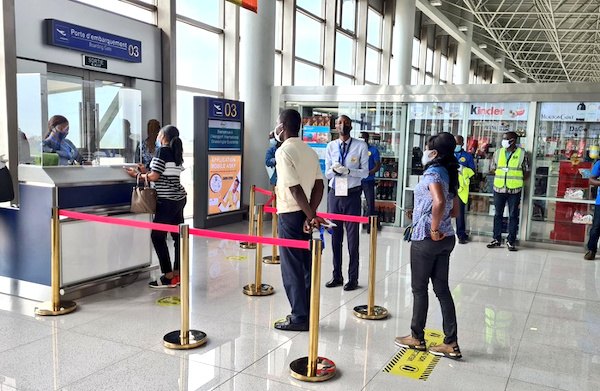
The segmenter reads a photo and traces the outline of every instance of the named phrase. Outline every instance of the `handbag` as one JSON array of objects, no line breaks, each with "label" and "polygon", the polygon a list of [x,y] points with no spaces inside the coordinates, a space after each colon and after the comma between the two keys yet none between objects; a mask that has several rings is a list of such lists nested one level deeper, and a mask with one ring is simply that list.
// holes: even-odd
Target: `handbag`
[{"label": "handbag", "polygon": [[414,226],[424,217],[430,214],[431,214],[431,210],[421,215],[421,216],[418,221],[413,221],[411,224],[407,226],[404,232],[403,240],[407,242],[411,241],[412,234]]},{"label": "handbag", "polygon": [[145,184],[146,185],[140,186],[140,174],[138,174],[136,178],[136,185],[132,191],[131,206],[130,211],[133,213],[150,213],[154,214],[156,211],[157,197],[157,193],[155,189],[152,188],[151,189],[146,175]]}]

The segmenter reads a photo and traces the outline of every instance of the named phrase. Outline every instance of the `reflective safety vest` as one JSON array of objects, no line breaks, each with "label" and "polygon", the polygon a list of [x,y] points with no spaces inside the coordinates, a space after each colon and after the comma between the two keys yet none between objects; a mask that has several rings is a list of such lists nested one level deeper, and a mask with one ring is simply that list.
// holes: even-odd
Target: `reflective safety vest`
[{"label": "reflective safety vest", "polygon": [[460,166],[458,178],[459,185],[458,194],[459,197],[464,204],[467,204],[468,200],[470,180],[475,174],[473,170],[468,167],[464,166]]},{"label": "reflective safety vest", "polygon": [[496,166],[494,183],[494,187],[501,189],[505,187],[509,189],[518,189],[523,187],[523,175],[522,164],[525,157],[525,153],[521,148],[517,148],[510,156],[510,159],[507,163],[506,153],[506,149],[502,148],[495,154]]}]

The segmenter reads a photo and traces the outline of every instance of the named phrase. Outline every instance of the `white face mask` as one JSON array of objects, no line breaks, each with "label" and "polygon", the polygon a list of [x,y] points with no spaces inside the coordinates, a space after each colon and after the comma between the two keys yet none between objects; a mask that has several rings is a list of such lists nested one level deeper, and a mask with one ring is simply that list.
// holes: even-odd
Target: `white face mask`
[{"label": "white face mask", "polygon": [[509,148],[511,144],[510,141],[511,140],[507,140],[503,139],[501,144],[502,144],[503,149],[504,148]]},{"label": "white face mask", "polygon": [[282,124],[278,124],[273,131],[274,136],[274,140],[275,138],[276,142],[281,143],[282,141],[280,138],[280,137],[283,132],[282,130],[279,134],[277,131],[279,129],[282,127]]},{"label": "white face mask", "polygon": [[421,160],[423,167],[424,167],[433,160],[437,157],[437,154],[433,155],[432,152],[436,150],[427,150],[425,151],[424,152]]}]

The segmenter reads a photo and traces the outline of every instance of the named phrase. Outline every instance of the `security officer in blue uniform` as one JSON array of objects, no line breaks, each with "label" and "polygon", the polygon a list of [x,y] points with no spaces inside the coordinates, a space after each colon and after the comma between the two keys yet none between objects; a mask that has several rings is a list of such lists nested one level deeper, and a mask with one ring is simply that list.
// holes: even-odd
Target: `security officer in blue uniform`
[{"label": "security officer in blue uniform", "polygon": [[[349,117],[343,115],[338,118],[336,126],[340,136],[338,140],[331,141],[326,147],[326,168],[325,175],[329,182],[329,192],[328,199],[330,212],[339,214],[361,216],[361,180],[369,175],[369,159],[367,143],[362,140],[350,137],[350,132],[352,128],[352,123]],[[348,283],[344,286],[344,290],[355,290],[358,286],[359,254],[359,223],[353,223],[338,221],[334,221],[337,226],[332,229],[333,271],[333,277],[325,286],[329,288],[343,285],[343,280],[341,268],[342,263],[343,225],[345,223],[348,239],[348,248],[350,257],[348,275]]]},{"label": "security officer in blue uniform", "polygon": [[[456,145],[454,153],[458,161],[461,166],[469,168],[475,172],[475,163],[473,158],[471,154],[467,152],[463,149],[464,143],[464,138],[459,135],[455,136]],[[460,244],[465,244],[468,240],[468,236],[466,233],[466,219],[465,215],[466,211],[466,204],[459,200],[459,215],[456,219],[457,233],[458,239]]]}]

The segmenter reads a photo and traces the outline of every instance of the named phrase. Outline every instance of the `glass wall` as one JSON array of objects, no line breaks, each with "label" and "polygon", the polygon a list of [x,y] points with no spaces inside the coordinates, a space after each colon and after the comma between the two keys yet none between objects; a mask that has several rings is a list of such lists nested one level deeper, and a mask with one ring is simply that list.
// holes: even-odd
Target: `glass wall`
[{"label": "glass wall", "polygon": [[[494,173],[489,169],[495,151],[501,147],[501,141],[504,133],[514,130],[519,136],[519,143],[522,148],[527,144],[527,137],[526,133],[529,103],[518,102],[514,103],[482,103],[470,103],[467,107],[468,113],[467,117],[468,123],[466,131],[463,135],[465,139],[464,149],[473,156],[476,164],[475,176],[471,178],[467,216],[467,232],[482,235],[492,235],[493,229],[493,217],[495,213],[493,202],[493,189]],[[508,210],[504,209],[504,220],[502,232],[507,232],[507,222]],[[522,233],[518,235],[523,238]]]},{"label": "glass wall", "polygon": [[[407,140],[404,151],[406,172],[404,179],[404,190],[402,207],[406,210],[412,209],[414,204],[414,199],[413,192],[423,173],[423,167],[421,162],[421,158],[425,149],[427,139],[432,135],[445,131],[456,135],[461,134],[466,105],[463,103],[411,103],[408,108],[408,117]],[[403,216],[403,226],[409,225],[409,221]]]},{"label": "glass wall", "polygon": [[598,160],[600,140],[600,102],[564,102],[562,103],[543,103],[539,105],[534,147],[533,172],[531,184],[532,194],[529,211],[530,226],[528,232],[528,239],[534,241],[582,245],[587,240],[593,217],[597,188],[589,185],[588,179],[594,162]]},{"label": "glass wall", "polygon": [[[383,225],[400,226],[400,212],[396,205],[400,205],[401,172],[404,172],[402,156],[404,152],[403,142],[404,136],[404,114],[405,106],[397,103],[363,103],[355,102],[345,103],[341,102],[337,103],[332,102],[314,103],[306,102],[300,103],[288,102],[287,106],[298,110],[303,118],[303,140],[308,143],[320,157],[322,166],[324,170],[325,148],[327,143],[336,139],[340,136],[335,128],[335,123],[340,115],[346,115],[350,117],[353,123],[352,137],[358,138],[361,132],[367,132],[370,136],[370,144],[379,150],[381,158],[381,169],[375,176],[376,185],[375,192],[375,208],[380,221]],[[363,200],[363,212],[366,216],[366,201]]]}]

